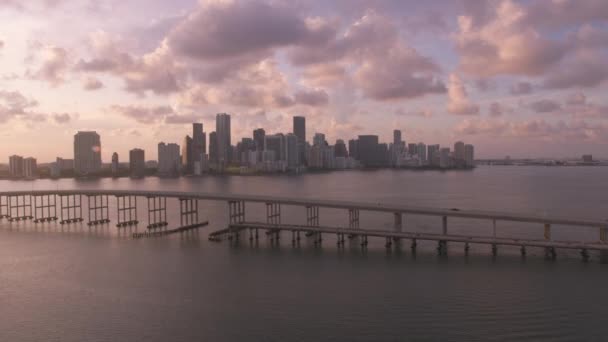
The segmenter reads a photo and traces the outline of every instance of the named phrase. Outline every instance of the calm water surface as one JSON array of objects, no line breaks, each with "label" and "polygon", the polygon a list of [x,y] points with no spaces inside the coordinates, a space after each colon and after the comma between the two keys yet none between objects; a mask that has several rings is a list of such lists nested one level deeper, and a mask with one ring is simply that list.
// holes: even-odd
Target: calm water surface
[{"label": "calm water surface", "polygon": [[[379,241],[373,241],[368,251],[361,251],[357,243],[338,251],[332,237],[327,237],[321,249],[305,242],[298,248],[292,248],[287,236],[279,246],[270,246],[263,238],[258,245],[207,242],[207,232],[226,226],[226,204],[201,201],[201,216],[212,224],[196,233],[157,239],[131,240],[130,233],[145,230],[144,223],[130,231],[119,231],[112,225],[90,229],[86,226],[0,222],[0,341],[421,341],[507,341],[520,340],[607,341],[608,294],[608,265],[599,264],[595,255],[590,263],[582,263],[576,253],[559,251],[557,262],[545,261],[541,251],[530,250],[526,259],[521,259],[516,248],[500,248],[498,259],[491,258],[488,246],[474,246],[470,257],[463,257],[462,246],[451,244],[448,258],[437,258],[433,244],[422,244],[414,256],[407,247],[387,253]],[[348,172],[282,177],[214,177],[170,179],[71,181],[0,182],[1,190],[90,188],[224,192],[355,200],[450,208],[475,209],[606,219],[608,206],[608,167],[481,167],[471,172],[402,172],[392,171]],[[558,226],[553,234],[561,239],[597,240],[597,230]],[[499,234],[506,236],[542,237],[542,227],[515,224],[499,226]],[[464,220],[450,223],[451,232],[490,234],[488,223]],[[437,219],[406,216],[406,230],[439,231]],[[390,227],[392,217],[361,212],[361,226],[380,229]],[[345,224],[347,213],[321,209],[321,224]],[[302,222],[304,209],[286,207],[283,212],[284,221]],[[260,219],[264,207],[247,206],[248,219]],[[141,202],[139,216],[145,220],[145,203]]]}]

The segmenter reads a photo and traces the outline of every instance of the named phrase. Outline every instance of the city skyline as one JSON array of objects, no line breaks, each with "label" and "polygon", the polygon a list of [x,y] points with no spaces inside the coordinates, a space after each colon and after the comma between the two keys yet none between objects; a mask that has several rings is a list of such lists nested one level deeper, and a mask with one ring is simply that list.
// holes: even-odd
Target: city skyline
[{"label": "city skyline", "polygon": [[[114,150],[126,156],[125,139],[143,150],[154,151],[158,141],[179,142],[192,121],[212,128],[216,113],[229,113],[232,117],[232,144],[250,133],[251,127],[266,127],[268,135],[290,131],[292,116],[308,117],[307,140],[320,131],[331,141],[378,133],[381,141],[391,142],[393,128],[400,128],[408,140],[449,145],[460,138],[481,147],[479,158],[522,157],[575,157],[587,153],[602,158],[608,157],[608,104],[605,98],[608,65],[605,22],[608,5],[605,1],[526,1],[512,0],[435,2],[401,1],[313,1],[292,3],[287,1],[209,1],[183,0],[171,2],[135,0],[127,3],[111,0],[90,2],[33,0],[26,3],[0,1],[0,81],[0,159],[5,160],[12,154],[35,155],[43,162],[70,155],[71,136],[77,131],[96,131],[105,138],[102,158],[109,161]],[[38,144],[42,139],[56,144]]]}]

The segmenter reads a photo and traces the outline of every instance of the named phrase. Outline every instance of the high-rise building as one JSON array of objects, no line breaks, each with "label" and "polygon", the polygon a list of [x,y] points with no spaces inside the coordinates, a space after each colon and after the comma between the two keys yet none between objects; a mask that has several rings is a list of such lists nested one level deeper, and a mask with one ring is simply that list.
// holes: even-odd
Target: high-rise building
[{"label": "high-rise building", "polygon": [[[180,145],[173,143],[166,144],[162,142],[158,144],[158,174],[164,176],[175,176],[179,174],[180,166]],[[202,163],[202,159],[197,162]]]},{"label": "high-rise building", "polygon": [[401,130],[394,130],[393,133],[393,144],[396,146],[400,146],[402,142],[402,134]]},{"label": "high-rise building", "polygon": [[442,168],[447,168],[451,167],[450,152],[450,148],[442,148],[440,149],[439,166]]},{"label": "high-rise building", "polygon": [[419,159],[420,165],[425,165],[427,162],[426,146],[424,143],[420,142],[417,146],[417,154]]},{"label": "high-rise building", "polygon": [[284,135],[279,133],[280,134],[268,135],[265,136],[265,151],[273,151],[275,160],[281,160],[286,161],[286,153],[285,148]]},{"label": "high-rise building", "polygon": [[192,174],[194,171],[193,143],[193,139],[188,135],[186,135],[183,142],[182,147],[181,160],[182,158],[182,166],[184,174]]},{"label": "high-rise building", "polygon": [[73,172],[74,170],[74,159],[66,159],[58,157],[56,159],[57,166],[58,166],[60,171],[63,172]]},{"label": "high-rise building", "polygon": [[203,154],[206,154],[206,136],[204,132],[202,123],[193,123],[193,130],[192,141],[193,145],[192,150],[193,154],[194,162],[199,161],[199,162],[203,159]]},{"label": "high-rise building", "polygon": [[297,136],[298,140],[299,143],[302,144],[306,142],[306,124],[305,117],[301,116],[294,116],[293,119],[293,133]]},{"label": "high-rise building", "polygon": [[413,156],[417,154],[418,152],[418,148],[417,144],[413,143],[411,143],[407,145],[407,151],[410,156]]},{"label": "high-rise building", "polygon": [[262,151],[266,148],[264,147],[265,135],[265,130],[262,128],[258,128],[260,129],[255,129],[253,132],[253,138],[256,150],[258,151]]},{"label": "high-rise building", "polygon": [[145,153],[143,149],[136,148],[129,151],[129,162],[131,177],[138,178],[144,177],[146,165],[145,160]]},{"label": "high-rise building", "polygon": [[464,142],[460,141],[459,141],[454,144],[454,166],[459,167],[464,167],[465,165],[465,146]]},{"label": "high-rise building", "polygon": [[101,170],[102,161],[101,160],[101,147],[100,136],[94,131],[79,131],[74,136],[74,167],[76,175],[81,176],[95,174]]},{"label": "high-rise building", "polygon": [[474,167],[475,166],[474,157],[474,146],[470,144],[466,144],[464,148],[465,151],[464,156],[465,163],[465,167],[470,168]]},{"label": "high-rise building", "polygon": [[380,148],[378,142],[379,140],[377,135],[360,135],[358,138],[358,144],[357,144],[359,160],[365,167],[376,167],[381,166],[381,161],[382,157],[378,153]]},{"label": "high-rise building", "polygon": [[348,153],[345,142],[343,140],[339,139],[338,139],[335,144],[334,147],[334,151],[335,157],[344,157],[344,158],[348,157]]},{"label": "high-rise building", "polygon": [[209,161],[214,164],[218,164],[218,149],[217,144],[218,146],[217,140],[217,136],[216,132],[211,132],[209,136]]},{"label": "high-rise building", "polygon": [[358,154],[358,140],[354,139],[350,139],[352,140],[349,140],[348,147],[349,157],[353,158],[353,159],[357,160],[359,159]]},{"label": "high-rise building", "polygon": [[287,165],[288,169],[292,170],[297,168],[300,164],[300,155],[299,148],[300,144],[299,141],[299,137],[294,134],[289,134],[285,135],[285,148]]},{"label": "high-rise building", "polygon": [[327,146],[326,137],[325,139],[325,134],[321,133],[315,133],[314,137],[313,138],[313,146]]},{"label": "high-rise building", "polygon": [[427,154],[428,164],[432,166],[439,166],[439,157],[440,145],[436,144],[434,145],[428,145],[427,148]]},{"label": "high-rise building", "polygon": [[111,172],[113,176],[114,176],[118,175],[119,169],[119,156],[117,152],[115,152],[112,154],[111,165]]},{"label": "high-rise building", "polygon": [[230,159],[231,151],[231,128],[230,115],[225,113],[218,113],[216,116],[216,127],[217,151],[218,166],[221,168],[225,167],[229,163]]},{"label": "high-rise building", "polygon": [[27,179],[33,179],[37,177],[37,163],[36,159],[32,157],[28,157],[23,160],[23,176]]},{"label": "high-rise building", "polygon": [[24,158],[21,156],[15,155],[13,155],[9,157],[9,175],[13,178],[22,178],[24,175]]}]

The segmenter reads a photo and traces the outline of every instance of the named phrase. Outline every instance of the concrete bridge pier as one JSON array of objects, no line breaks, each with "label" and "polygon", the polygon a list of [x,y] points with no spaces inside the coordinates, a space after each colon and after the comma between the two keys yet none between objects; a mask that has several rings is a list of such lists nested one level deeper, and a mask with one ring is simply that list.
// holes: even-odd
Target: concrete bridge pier
[{"label": "concrete bridge pier", "polygon": [[465,257],[466,256],[468,256],[470,248],[469,243],[470,242],[466,242],[464,248]]},{"label": "concrete bridge pier", "polygon": [[36,195],[32,196],[33,198],[34,212],[34,223],[44,222],[57,221],[56,204],[56,194],[47,194],[45,195]]},{"label": "concrete bridge pier", "polygon": [[414,237],[414,239],[412,239],[410,249],[411,247],[412,252],[415,253],[417,248],[417,241]]},{"label": "concrete bridge pier", "polygon": [[10,222],[17,221],[32,219],[33,218],[32,211],[32,199],[30,195],[15,195],[8,197],[8,217]]},{"label": "concrete bridge pier", "polygon": [[137,213],[137,196],[121,195],[116,196],[117,206],[117,221],[116,228],[131,226],[138,224]]},{"label": "concrete bridge pier", "polygon": [[9,213],[8,204],[8,197],[3,195],[1,196],[0,197],[0,219],[4,218],[8,218],[10,217]]},{"label": "concrete bridge pier", "polygon": [[83,221],[82,212],[82,195],[59,195],[60,204],[61,218],[60,224],[64,224]]},{"label": "concrete bridge pier", "polygon": [[[349,228],[352,229],[358,229],[360,221],[359,220],[359,210],[357,209],[351,209],[353,208],[349,209]],[[354,234],[349,234],[348,238],[351,239],[355,238],[358,235]]]},{"label": "concrete bridge pier", "polygon": [[[307,205],[306,208],[307,227],[319,227],[320,223],[319,216],[319,206],[313,206]],[[322,240],[321,233],[317,232],[310,232],[306,235],[313,237],[313,241],[314,245],[320,244]]]},{"label": "concrete bridge pier", "polygon": [[[281,223],[281,203],[267,202],[266,205],[266,209],[267,223],[272,225],[279,226]],[[271,242],[276,241],[278,242],[280,238],[280,229],[269,229],[266,233],[270,238]]]},{"label": "concrete bridge pier", "polygon": [[88,213],[88,221],[87,225],[90,226],[101,224],[108,223],[110,222],[109,217],[109,203],[107,195],[87,195]]},{"label": "concrete bridge pier", "polygon": [[522,257],[525,257],[527,255],[527,251],[525,246],[521,246],[520,249],[520,253]]},{"label": "concrete bridge pier", "polygon": [[153,229],[162,227],[166,227],[168,225],[166,208],[167,199],[166,197],[154,196],[148,196],[147,199],[148,218],[148,222],[147,229]]}]

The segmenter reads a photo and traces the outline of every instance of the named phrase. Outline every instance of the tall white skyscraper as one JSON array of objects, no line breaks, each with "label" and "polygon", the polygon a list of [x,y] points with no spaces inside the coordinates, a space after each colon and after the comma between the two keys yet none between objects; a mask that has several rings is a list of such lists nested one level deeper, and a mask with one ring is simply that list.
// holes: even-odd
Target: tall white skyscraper
[{"label": "tall white skyscraper", "polygon": [[24,167],[24,159],[22,156],[14,155],[9,157],[9,173],[11,177],[15,178],[19,178],[23,177]]},{"label": "tall white skyscraper", "polygon": [[101,159],[101,149],[100,136],[94,131],[80,131],[74,135],[74,167],[76,175],[85,175],[94,174],[100,171],[102,162]]},{"label": "tall white skyscraper", "polygon": [[231,139],[231,130],[230,115],[225,113],[218,113],[216,116],[216,124],[217,154],[218,164],[222,167],[226,165],[230,161]]},{"label": "tall white skyscraper", "polygon": [[37,160],[32,157],[28,157],[30,158],[25,158],[23,161],[23,174],[25,178],[29,179],[33,179],[37,177]]}]

